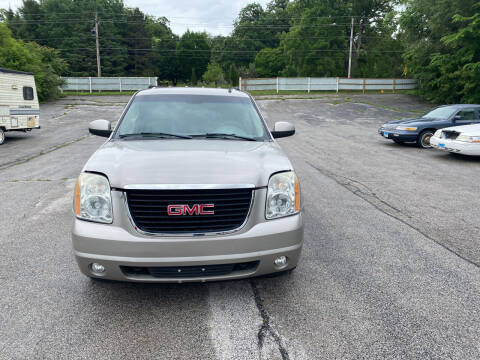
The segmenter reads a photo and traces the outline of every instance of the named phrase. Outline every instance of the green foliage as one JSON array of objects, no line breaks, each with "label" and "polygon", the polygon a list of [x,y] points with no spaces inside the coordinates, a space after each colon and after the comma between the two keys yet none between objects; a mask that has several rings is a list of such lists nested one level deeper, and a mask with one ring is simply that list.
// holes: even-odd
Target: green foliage
[{"label": "green foliage", "polygon": [[168,25],[168,20],[165,18],[161,18],[154,22],[150,23],[149,28],[151,29],[153,37],[152,41],[153,43],[153,60],[156,69],[155,74],[161,79],[166,79],[170,80],[174,83],[176,83],[178,76],[177,72],[179,67],[176,52],[176,48],[179,37],[173,33]]},{"label": "green foliage", "polygon": [[[232,85],[238,85],[238,77],[307,76],[347,76],[351,19],[355,20],[352,46],[352,77],[413,77],[420,80],[419,94],[429,100],[439,102],[479,102],[480,85],[480,4],[476,0],[272,0],[264,7],[257,3],[249,3],[238,14],[231,34],[227,36],[210,36],[203,32],[188,31],[180,37],[172,32],[167,19],[148,16],[137,8],[127,8],[122,0],[95,0],[98,14],[103,76],[153,76],[170,80],[174,85],[179,81],[196,83],[201,75],[206,82],[222,82],[225,76]],[[34,40],[38,45],[11,40],[0,49],[0,59],[14,68],[25,69],[29,66],[39,73],[37,81],[42,83],[42,98],[56,96],[43,88],[55,89],[56,74],[79,76],[96,76],[95,38],[91,32],[94,27],[94,8],[91,0],[24,0],[18,11],[0,10],[0,20],[8,26],[14,38]],[[32,56],[43,59],[44,65],[36,63]],[[78,14],[73,22],[67,14]]]},{"label": "green foliage", "polygon": [[255,58],[255,67],[259,77],[274,77],[279,76],[280,73],[284,68],[287,62],[284,54],[282,48],[265,48],[258,52]]},{"label": "green foliage", "polygon": [[63,83],[58,74],[65,72],[67,68],[66,64],[59,56],[58,52],[53,49],[39,45],[35,43],[24,43],[23,41],[12,39],[10,31],[4,24],[0,23],[0,67],[4,67],[10,69],[30,72],[34,74],[37,87],[38,96],[40,101],[44,101],[58,97],[59,93],[58,87]]},{"label": "green foliage", "polygon": [[197,86],[198,81],[197,74],[196,76],[196,71],[194,67],[192,67],[191,77],[190,80],[191,84],[195,86],[196,84]]},{"label": "green foliage", "polygon": [[239,76],[239,75],[234,65],[232,64],[231,63],[229,71],[229,75],[230,85],[233,86],[238,86]]},{"label": "green foliage", "polygon": [[192,32],[188,30],[182,36],[178,42],[176,48],[177,59],[179,64],[178,71],[178,78],[182,80],[193,79],[193,74],[195,74],[195,79],[198,79],[199,75],[205,72],[210,59],[210,46],[208,42],[207,34],[203,32]]},{"label": "green foliage", "polygon": [[391,10],[383,19],[379,19],[376,25],[377,30],[375,34],[371,31],[369,37],[365,36],[362,47],[359,51],[355,66],[353,73],[355,77],[368,77],[389,78],[400,77],[403,75],[404,63],[402,56],[404,51],[404,46],[402,41],[394,37],[394,35],[398,27],[397,21],[395,19],[397,12]]},{"label": "green foliage", "polygon": [[[435,64],[439,64],[442,69],[442,78],[446,76],[450,77],[452,81],[452,88],[443,96],[450,96],[453,92],[456,96],[456,100],[468,103],[480,103],[480,12],[478,12],[472,16],[466,17],[458,15],[454,16],[453,21],[463,25],[461,29],[457,32],[442,38],[442,41],[455,56],[448,54],[435,56],[431,61]],[[474,7],[480,11],[480,1]]]},{"label": "green foliage", "polygon": [[208,65],[207,70],[203,75],[203,80],[209,83],[213,83],[216,85],[215,86],[219,83],[225,82],[224,75],[221,67],[215,62],[210,62]]},{"label": "green foliage", "polygon": [[[474,0],[409,0],[400,21],[402,31],[400,35],[406,46],[404,57],[410,76],[419,79],[419,95],[432,102],[449,103],[479,101],[478,90],[480,80],[478,70],[479,53],[480,49],[478,19],[479,5],[475,6]],[[473,15],[473,9],[477,10],[477,14]]]},{"label": "green foliage", "polygon": [[126,8],[122,0],[96,0],[93,4],[92,0],[43,0],[39,2],[32,0],[24,0],[22,5],[16,13],[5,11],[3,16],[15,38],[35,40],[38,44],[56,48],[69,66],[68,70],[61,75],[70,76],[97,76],[95,33],[95,10],[98,14],[102,76],[154,76],[174,80],[176,71],[176,41],[178,37],[172,33],[165,18],[156,18],[146,15],[137,8]]},{"label": "green foliage", "polygon": [[[335,14],[340,11],[326,2],[317,1],[315,6],[303,9],[300,18],[296,20],[289,32],[282,35],[281,45],[288,63],[288,65],[282,75],[291,76],[339,76],[339,74],[345,74],[345,65],[348,58],[348,54],[345,50],[348,46],[348,41],[346,35],[346,28],[329,28],[328,24],[335,22]],[[292,15],[297,11],[300,2],[297,1],[289,8]],[[338,18],[337,22],[344,22],[343,19]]]}]

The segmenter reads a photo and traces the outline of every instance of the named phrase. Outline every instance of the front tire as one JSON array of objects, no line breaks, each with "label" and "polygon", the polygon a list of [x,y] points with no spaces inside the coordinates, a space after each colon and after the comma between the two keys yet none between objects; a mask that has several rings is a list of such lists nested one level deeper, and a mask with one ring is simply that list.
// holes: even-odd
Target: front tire
[{"label": "front tire", "polygon": [[0,145],[2,145],[5,141],[5,132],[1,127],[0,129]]},{"label": "front tire", "polygon": [[430,143],[430,140],[434,133],[432,130],[426,130],[422,132],[421,132],[418,137],[416,142],[417,142],[418,147],[425,149],[429,148],[433,148],[432,147]]}]

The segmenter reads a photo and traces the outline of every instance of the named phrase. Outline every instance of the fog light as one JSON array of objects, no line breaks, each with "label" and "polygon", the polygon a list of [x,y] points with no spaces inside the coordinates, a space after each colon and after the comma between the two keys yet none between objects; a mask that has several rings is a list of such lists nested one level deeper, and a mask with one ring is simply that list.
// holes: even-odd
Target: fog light
[{"label": "fog light", "polygon": [[105,271],[105,269],[103,265],[96,263],[92,263],[91,265],[91,269],[94,274],[100,275],[104,273]]},{"label": "fog light", "polygon": [[285,256],[280,256],[274,259],[274,265],[278,268],[282,268],[286,266],[287,264],[287,257]]}]

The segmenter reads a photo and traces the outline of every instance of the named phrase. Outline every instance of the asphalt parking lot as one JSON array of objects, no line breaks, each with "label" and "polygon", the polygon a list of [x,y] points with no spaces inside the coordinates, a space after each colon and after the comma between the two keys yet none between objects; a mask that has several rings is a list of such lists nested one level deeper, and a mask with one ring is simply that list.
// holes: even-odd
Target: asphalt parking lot
[{"label": "asphalt parking lot", "polygon": [[411,145],[397,145],[380,137],[375,130],[386,120],[415,116],[430,106],[408,95],[378,95],[329,95],[298,99],[264,97],[256,100],[269,123],[285,120],[295,123],[297,135],[278,140],[294,164],[302,184],[306,220],[305,241],[301,263],[292,274],[279,277],[205,284],[154,285],[94,282],[80,274],[72,254],[70,238],[72,192],[75,180],[83,165],[105,139],[88,135],[88,122],[100,118],[116,121],[129,98],[124,96],[70,97],[41,106],[41,129],[28,134],[9,134],[0,151],[0,359],[60,358],[259,359],[480,359],[480,252],[478,190],[480,159],[448,154],[434,150],[421,150]]}]

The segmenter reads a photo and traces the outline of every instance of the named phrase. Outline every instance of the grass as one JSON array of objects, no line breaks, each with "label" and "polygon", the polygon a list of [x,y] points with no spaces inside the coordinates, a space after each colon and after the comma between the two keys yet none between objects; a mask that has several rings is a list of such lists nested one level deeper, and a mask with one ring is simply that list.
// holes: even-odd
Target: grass
[{"label": "grass", "polygon": [[[334,94],[382,94],[380,90],[367,90],[364,92],[361,90],[341,90],[337,93],[336,91],[331,91],[317,90],[308,92],[303,90],[288,90],[276,92],[276,90],[255,90],[247,92],[254,96],[269,95],[302,95],[323,94],[327,95]],[[410,90],[396,90],[395,94],[409,94],[413,95],[415,93]],[[393,94],[394,92],[389,90],[390,91],[384,91],[383,94]]]},{"label": "grass", "polygon": [[423,110],[417,110],[413,109],[409,110],[401,109],[396,107],[384,105],[362,101],[359,102],[361,103],[377,107],[385,110],[389,110],[399,112],[408,112],[422,114],[426,111]]}]

